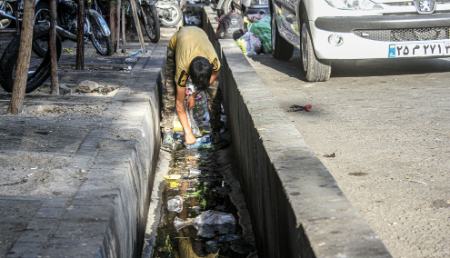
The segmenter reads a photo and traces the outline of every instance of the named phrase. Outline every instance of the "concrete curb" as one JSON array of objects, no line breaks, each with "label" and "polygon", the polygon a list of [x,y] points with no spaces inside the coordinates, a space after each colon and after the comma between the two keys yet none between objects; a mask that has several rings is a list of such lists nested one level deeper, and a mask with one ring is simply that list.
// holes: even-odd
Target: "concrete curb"
[{"label": "concrete curb", "polygon": [[161,220],[162,212],[163,205],[162,198],[164,187],[164,176],[168,173],[171,159],[171,154],[164,151],[160,151],[158,165],[157,169],[156,169],[154,182],[150,204],[149,211],[147,218],[147,222],[145,234],[144,244],[141,257],[144,258],[152,258],[153,256],[158,230],[159,225]]},{"label": "concrete curb", "polygon": [[217,26],[214,12],[209,8],[205,8],[204,19],[204,28],[212,40],[222,60],[223,67],[221,77],[225,103],[233,140],[233,147],[240,172],[237,176],[240,180],[251,215],[260,257],[282,258],[293,257],[391,257],[384,245],[348,201],[329,172],[305,144],[301,135],[291,123],[285,122],[286,118],[277,105],[270,91],[232,40],[215,40],[214,31]]}]

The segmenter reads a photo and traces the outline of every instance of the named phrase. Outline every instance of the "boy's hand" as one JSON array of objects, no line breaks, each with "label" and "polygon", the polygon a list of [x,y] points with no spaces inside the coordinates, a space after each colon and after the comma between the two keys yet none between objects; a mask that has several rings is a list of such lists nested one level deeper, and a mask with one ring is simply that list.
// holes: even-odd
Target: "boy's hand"
[{"label": "boy's hand", "polygon": [[189,145],[195,144],[196,142],[196,137],[191,133],[187,133],[189,134],[185,134],[185,143]]}]

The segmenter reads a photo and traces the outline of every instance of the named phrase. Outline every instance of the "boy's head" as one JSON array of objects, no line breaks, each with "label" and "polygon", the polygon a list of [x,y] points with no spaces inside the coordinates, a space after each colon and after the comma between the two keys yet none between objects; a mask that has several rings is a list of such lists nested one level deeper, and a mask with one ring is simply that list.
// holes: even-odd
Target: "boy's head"
[{"label": "boy's head", "polygon": [[192,60],[192,61],[189,68],[189,75],[192,82],[196,88],[196,91],[201,91],[207,89],[209,85],[213,67],[206,58],[202,57],[197,57]]}]

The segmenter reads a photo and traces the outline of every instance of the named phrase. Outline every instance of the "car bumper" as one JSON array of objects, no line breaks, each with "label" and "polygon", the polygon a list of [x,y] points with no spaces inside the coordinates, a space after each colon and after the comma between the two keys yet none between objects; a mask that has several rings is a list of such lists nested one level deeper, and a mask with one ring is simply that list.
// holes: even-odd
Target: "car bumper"
[{"label": "car bumper", "polygon": [[[415,44],[420,45],[428,43],[441,43],[445,45],[450,44],[450,14],[441,14],[437,15],[414,15],[346,17],[321,17],[310,23],[311,32],[316,55],[320,59],[334,60],[351,59],[377,59],[392,58],[392,46],[403,45],[411,45]],[[438,28],[445,33],[436,38],[399,38],[395,36],[394,32],[404,30],[428,29],[429,28]],[[337,46],[329,42],[330,35],[340,36],[343,43]],[[447,50],[442,52],[442,56],[432,56],[435,57],[450,56]]]},{"label": "car bumper", "polygon": [[444,27],[450,27],[450,14],[434,14],[432,15],[377,15],[353,17],[320,17],[315,20],[315,26],[319,29],[327,31],[340,32],[351,32],[355,30],[369,30],[392,29],[417,28]]}]

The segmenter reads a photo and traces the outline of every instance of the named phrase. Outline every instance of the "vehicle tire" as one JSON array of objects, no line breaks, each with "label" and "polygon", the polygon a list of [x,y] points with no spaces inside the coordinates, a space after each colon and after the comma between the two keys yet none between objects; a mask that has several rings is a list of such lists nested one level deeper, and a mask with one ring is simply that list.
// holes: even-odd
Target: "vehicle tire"
[{"label": "vehicle tire", "polygon": [[[35,24],[39,24],[39,22],[50,21],[50,8],[48,3],[44,1],[41,1],[36,5],[35,10]],[[33,47],[32,48],[34,53],[43,58],[47,53],[48,49],[48,34],[44,34],[40,37],[34,37]]]},{"label": "vehicle tire", "polygon": [[169,12],[169,16],[171,17],[161,17],[160,22],[161,20],[161,25],[165,26],[166,27],[173,27],[177,26],[180,22],[182,18],[183,15],[181,10],[179,6],[177,4],[173,3],[171,3],[169,8],[171,9],[169,10],[164,10],[164,12]]},{"label": "vehicle tire", "polygon": [[294,46],[292,45],[281,36],[278,30],[278,28],[276,22],[275,15],[272,14],[271,22],[272,38],[272,49],[273,47],[272,53],[273,57],[277,59],[286,61],[290,59],[292,57],[294,50]]},{"label": "vehicle tire", "polygon": [[321,82],[326,81],[330,79],[331,71],[331,65],[325,62],[318,59],[315,54],[315,50],[313,45],[310,31],[306,23],[303,22],[301,28],[300,46],[300,50],[302,69],[304,73],[306,80],[310,82]]},{"label": "vehicle tire", "polygon": [[[3,89],[8,92],[12,92],[13,86],[15,80],[16,62],[17,61],[20,44],[20,35],[16,35],[11,41],[6,48],[0,60],[0,77],[3,79],[0,83]],[[50,51],[48,51],[43,58],[35,59],[40,62],[40,63],[34,72],[29,72],[28,77],[26,89],[26,93],[32,92],[43,84],[47,80],[50,75],[51,70],[50,55]],[[34,37],[39,37],[48,34],[48,26],[35,26],[34,31]],[[61,54],[61,41],[57,39],[57,51],[58,61]]]},{"label": "vehicle tire", "polygon": [[107,24],[103,17],[95,10],[91,9],[88,14],[88,18],[91,25],[92,32],[90,36],[91,41],[98,54],[104,56],[108,56],[112,55],[113,51],[112,46],[112,41],[110,33],[105,32],[103,27],[107,27]]},{"label": "vehicle tire", "polygon": [[141,6],[141,10],[140,21],[143,28],[146,34],[150,40],[151,42],[156,43],[159,41],[160,37],[160,26],[159,19],[156,7],[152,5],[145,4]]},{"label": "vehicle tire", "polygon": [[[0,6],[2,6],[1,10],[10,15],[14,15],[14,10],[12,5],[4,0],[0,0]],[[8,18],[0,17],[0,30],[2,30],[8,28],[13,22],[14,21]]]}]

